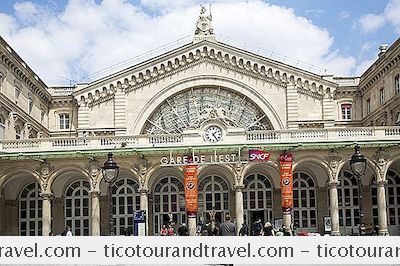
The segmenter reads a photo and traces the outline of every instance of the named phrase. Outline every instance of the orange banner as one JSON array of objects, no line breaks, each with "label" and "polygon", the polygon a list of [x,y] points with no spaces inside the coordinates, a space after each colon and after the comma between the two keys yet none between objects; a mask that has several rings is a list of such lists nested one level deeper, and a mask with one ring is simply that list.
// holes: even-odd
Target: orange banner
[{"label": "orange banner", "polygon": [[185,194],[186,210],[189,217],[191,216],[195,216],[198,210],[198,194],[197,173],[197,165],[189,164],[191,165],[185,165],[184,168],[184,184]]},{"label": "orange banner", "polygon": [[292,167],[292,163],[293,159],[292,154],[286,154],[286,153],[280,155],[280,181],[282,205],[282,209],[284,214],[287,214],[291,212],[291,208],[293,207],[293,182]]}]

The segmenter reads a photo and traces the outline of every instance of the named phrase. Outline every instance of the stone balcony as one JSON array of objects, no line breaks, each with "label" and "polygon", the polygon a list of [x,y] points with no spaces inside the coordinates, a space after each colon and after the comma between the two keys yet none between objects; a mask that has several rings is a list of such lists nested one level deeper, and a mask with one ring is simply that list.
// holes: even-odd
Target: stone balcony
[{"label": "stone balcony", "polygon": [[0,156],[15,155],[26,153],[38,152],[71,151],[89,151],[117,149],[134,149],[163,148],[167,147],[174,148],[193,148],[205,146],[229,147],[232,146],[268,146],[273,148],[280,149],[287,147],[302,147],[306,149],[321,148],[329,148],[329,146],[347,146],[357,142],[363,145],[370,146],[374,146],[387,145],[391,146],[400,144],[400,127],[360,127],[358,128],[308,129],[298,130],[279,130],[257,131],[246,132],[242,131],[228,131],[221,142],[214,144],[206,143],[197,131],[189,131],[182,134],[148,135],[124,136],[90,137],[54,138],[31,139],[19,140],[5,140],[0,142]]}]

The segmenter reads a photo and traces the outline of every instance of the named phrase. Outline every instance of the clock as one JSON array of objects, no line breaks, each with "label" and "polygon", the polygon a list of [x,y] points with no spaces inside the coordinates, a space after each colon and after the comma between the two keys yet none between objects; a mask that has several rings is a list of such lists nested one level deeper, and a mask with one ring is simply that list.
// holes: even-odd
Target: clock
[{"label": "clock", "polygon": [[213,125],[212,125],[205,129],[204,134],[204,138],[207,142],[211,142],[214,143],[219,142],[222,138],[223,134],[222,130],[219,126]]}]

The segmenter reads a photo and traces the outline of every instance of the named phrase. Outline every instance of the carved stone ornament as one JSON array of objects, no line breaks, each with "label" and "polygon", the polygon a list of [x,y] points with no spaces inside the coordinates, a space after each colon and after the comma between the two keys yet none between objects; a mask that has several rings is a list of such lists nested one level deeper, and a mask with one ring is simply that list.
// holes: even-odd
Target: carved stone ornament
[{"label": "carved stone ornament", "polygon": [[98,178],[100,171],[101,168],[98,162],[95,158],[91,158],[87,167],[87,168],[89,171],[91,177],[92,185],[93,188],[96,188],[98,180]]},{"label": "carved stone ornament", "polygon": [[202,4],[199,17],[197,21],[196,26],[195,35],[212,35],[213,33],[213,28],[211,24],[212,19],[211,10],[209,15],[206,15],[206,9]]},{"label": "carved stone ornament", "polygon": [[47,180],[53,170],[53,168],[45,159],[44,161],[40,163],[40,167],[38,168],[38,172],[39,172],[42,179]]},{"label": "carved stone ornament", "polygon": [[142,155],[140,155],[137,161],[138,162],[134,164],[134,168],[139,175],[142,187],[145,185],[146,177],[148,170],[151,166],[151,165],[146,158]]},{"label": "carved stone ornament", "polygon": [[339,163],[342,159],[342,158],[336,150],[332,149],[328,154],[329,155],[325,156],[325,160],[327,161],[329,165],[332,169],[332,170],[336,170],[337,167]]},{"label": "carved stone ornament", "polygon": [[381,168],[384,167],[390,158],[390,155],[385,149],[379,148],[373,156],[373,159],[376,160],[376,161]]}]

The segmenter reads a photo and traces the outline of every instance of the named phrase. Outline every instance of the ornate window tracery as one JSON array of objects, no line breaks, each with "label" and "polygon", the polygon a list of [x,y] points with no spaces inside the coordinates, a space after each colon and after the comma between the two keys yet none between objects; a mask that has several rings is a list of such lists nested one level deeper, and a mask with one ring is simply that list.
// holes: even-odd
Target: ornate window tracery
[{"label": "ornate window tracery", "polygon": [[272,125],[265,113],[251,101],[248,97],[221,87],[200,87],[192,88],[174,95],[165,100],[148,119],[142,131],[143,134],[172,134],[181,133],[186,129],[196,129],[200,127],[204,121],[212,119],[218,119],[228,126],[242,128],[248,131],[273,129]]}]

